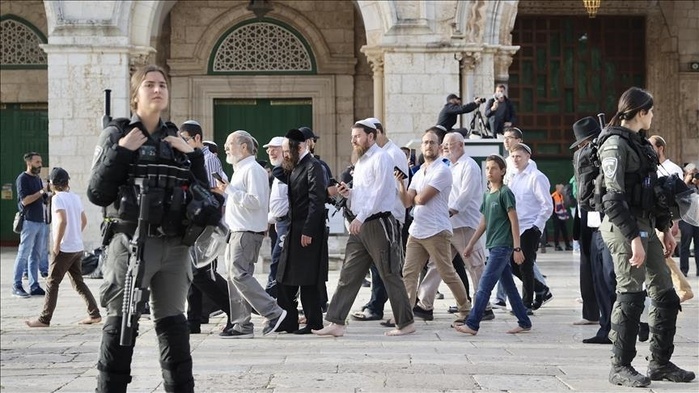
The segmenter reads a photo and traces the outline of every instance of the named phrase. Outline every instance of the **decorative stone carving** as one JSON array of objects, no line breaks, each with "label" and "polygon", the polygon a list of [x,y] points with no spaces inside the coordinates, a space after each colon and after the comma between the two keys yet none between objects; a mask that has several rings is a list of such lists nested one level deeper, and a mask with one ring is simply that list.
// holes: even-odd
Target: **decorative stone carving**
[{"label": "decorative stone carving", "polygon": [[0,24],[0,39],[2,50],[2,56],[0,62],[3,66],[26,66],[47,65],[47,60],[46,55],[39,45],[43,43],[42,38],[33,30],[25,24],[13,19],[5,19]]},{"label": "decorative stone carving", "polygon": [[384,68],[384,59],[383,52],[375,48],[362,48],[362,52],[366,55],[368,62],[371,67],[372,71],[375,75],[379,74],[383,74]]},{"label": "decorative stone carving", "polygon": [[465,68],[470,70],[474,70],[481,61],[482,52],[478,51],[470,51],[466,52],[461,52],[454,55],[455,59],[460,62],[460,68]]},{"label": "decorative stone carving", "polygon": [[469,15],[466,27],[466,35],[468,42],[475,43],[481,43],[483,38],[483,33],[485,29],[485,10],[487,5],[485,0],[474,0],[469,9]]},{"label": "decorative stone carving", "polygon": [[507,82],[509,79],[509,68],[513,60],[513,56],[519,48],[519,45],[514,47],[502,47],[497,50],[494,57],[495,78],[495,82]]}]

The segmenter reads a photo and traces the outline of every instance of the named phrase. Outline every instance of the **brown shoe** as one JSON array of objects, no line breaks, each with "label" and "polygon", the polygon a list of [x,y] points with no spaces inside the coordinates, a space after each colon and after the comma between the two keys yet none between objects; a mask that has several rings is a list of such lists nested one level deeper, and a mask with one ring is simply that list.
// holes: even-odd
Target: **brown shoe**
[{"label": "brown shoe", "polygon": [[88,317],[78,322],[78,324],[85,325],[96,324],[101,322],[101,317]]},{"label": "brown shoe", "polygon": [[44,324],[46,323],[41,322],[37,319],[35,320],[25,320],[26,325],[29,327],[49,327],[49,324]]}]

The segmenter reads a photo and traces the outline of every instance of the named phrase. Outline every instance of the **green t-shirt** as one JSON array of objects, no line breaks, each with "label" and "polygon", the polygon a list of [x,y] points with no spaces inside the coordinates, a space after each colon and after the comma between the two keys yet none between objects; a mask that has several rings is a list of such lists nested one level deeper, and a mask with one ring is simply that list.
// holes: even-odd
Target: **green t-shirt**
[{"label": "green t-shirt", "polygon": [[505,185],[502,185],[500,189],[493,193],[486,191],[484,195],[483,202],[480,209],[485,218],[486,224],[486,248],[490,249],[498,246],[513,247],[513,240],[510,220],[507,213],[511,209],[515,209],[515,197],[511,190]]}]

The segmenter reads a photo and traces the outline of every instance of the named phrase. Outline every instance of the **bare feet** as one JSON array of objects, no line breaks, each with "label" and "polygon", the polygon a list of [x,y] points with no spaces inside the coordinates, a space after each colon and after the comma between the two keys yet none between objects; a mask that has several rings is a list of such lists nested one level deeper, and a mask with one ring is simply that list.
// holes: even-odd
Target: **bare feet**
[{"label": "bare feet", "polygon": [[410,334],[415,332],[416,330],[414,323],[412,323],[400,329],[394,329],[384,333],[387,336],[400,336]]},{"label": "bare feet", "polygon": [[29,327],[49,327],[49,324],[44,324],[46,323],[41,322],[37,319],[35,320],[25,320],[26,325]]},{"label": "bare feet", "polygon": [[474,330],[469,327],[465,324],[459,326],[455,326],[455,330],[462,333],[466,333],[468,334],[475,335],[479,332],[476,330]]},{"label": "bare feet", "polygon": [[312,330],[312,333],[321,336],[325,336],[342,337],[346,330],[346,326],[333,323],[319,330]]},{"label": "bare feet", "polygon": [[88,325],[91,324],[96,324],[100,322],[101,322],[101,317],[96,317],[94,318],[92,317],[88,317],[78,322],[78,324]]},{"label": "bare feet", "polygon": [[511,334],[515,334],[519,333],[528,332],[531,330],[531,327],[526,328],[519,326],[507,331],[506,333]]}]

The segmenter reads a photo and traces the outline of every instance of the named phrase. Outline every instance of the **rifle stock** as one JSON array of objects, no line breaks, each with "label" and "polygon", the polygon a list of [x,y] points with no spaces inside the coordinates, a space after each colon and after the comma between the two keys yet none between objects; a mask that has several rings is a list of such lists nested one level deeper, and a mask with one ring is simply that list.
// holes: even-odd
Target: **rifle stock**
[{"label": "rifle stock", "polygon": [[104,90],[105,94],[105,109],[104,114],[102,118],[102,128],[106,128],[109,123],[112,119],[111,114],[111,91],[110,89],[106,89]]},{"label": "rifle stock", "polygon": [[139,190],[139,217],[136,231],[133,238],[130,243],[130,254],[129,265],[126,273],[124,289],[124,294],[122,306],[122,322],[120,340],[120,346],[131,346],[137,333],[138,321],[149,298],[149,291],[147,287],[143,289],[143,277],[145,269],[144,252],[144,246],[148,233],[148,225],[146,219],[148,215],[148,189],[146,183],[148,179],[138,178],[134,181]]},{"label": "rifle stock", "polygon": [[598,115],[597,115],[600,127],[600,130],[603,130],[605,127],[606,122],[605,115],[603,112],[602,113],[598,113]]}]

